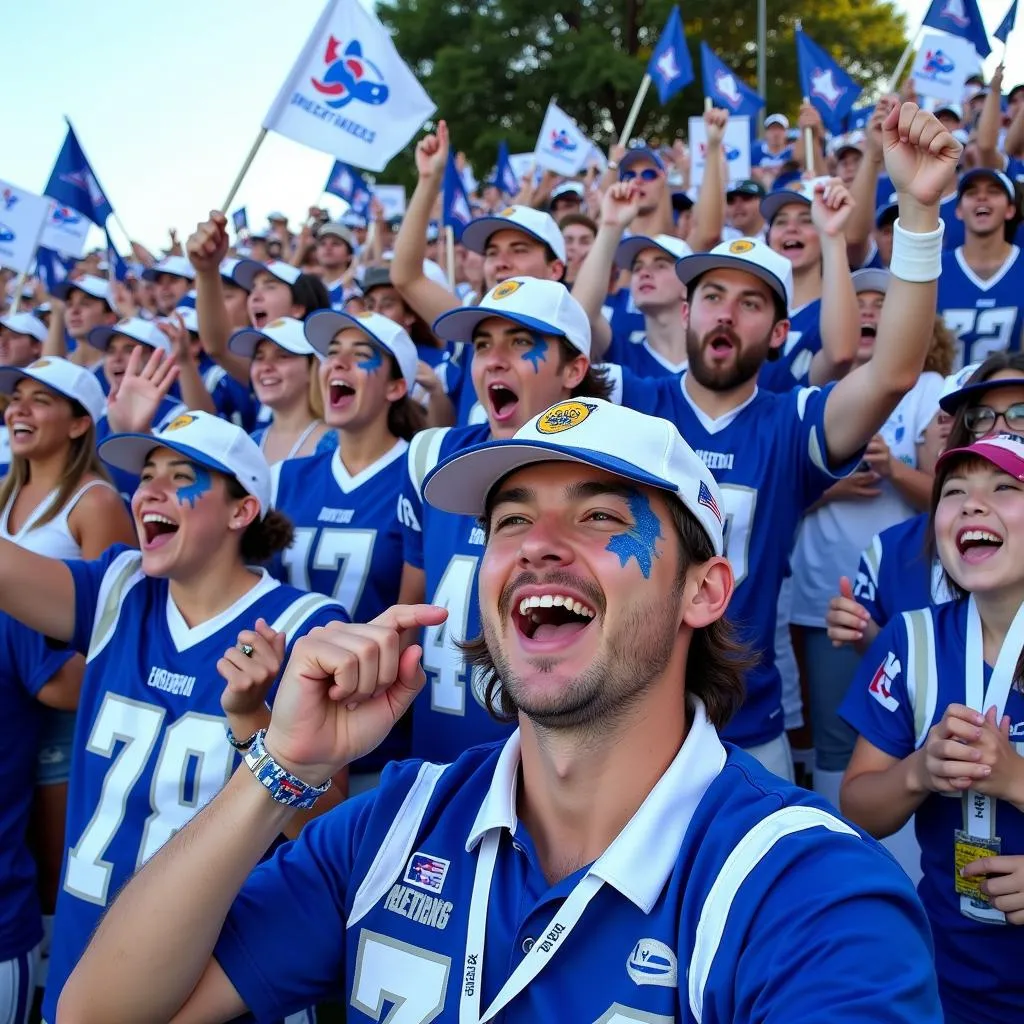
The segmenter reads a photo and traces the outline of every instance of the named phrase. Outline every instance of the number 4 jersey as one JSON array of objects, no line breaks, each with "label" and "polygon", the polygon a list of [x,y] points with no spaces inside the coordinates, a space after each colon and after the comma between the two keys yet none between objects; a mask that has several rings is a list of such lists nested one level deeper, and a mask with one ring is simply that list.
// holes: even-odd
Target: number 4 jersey
[{"label": "number 4 jersey", "polygon": [[226,721],[219,703],[224,684],[215,663],[260,616],[288,639],[287,653],[296,638],[315,626],[347,618],[342,608],[325,598],[282,585],[263,572],[250,591],[216,617],[190,629],[170,597],[167,581],[143,575],[140,552],[117,545],[95,562],[69,562],[75,589],[75,633],[70,646],[88,656],[76,726],[68,805],[65,854],[43,1012],[44,1020],[55,1021],[58,996],[106,907],[135,871],[222,788],[239,759],[226,740]]}]

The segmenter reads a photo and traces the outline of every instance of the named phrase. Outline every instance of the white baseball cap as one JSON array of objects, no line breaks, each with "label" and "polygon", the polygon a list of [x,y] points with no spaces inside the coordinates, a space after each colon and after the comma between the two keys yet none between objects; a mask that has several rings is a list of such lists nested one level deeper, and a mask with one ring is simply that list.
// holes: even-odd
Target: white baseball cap
[{"label": "white baseball cap", "polygon": [[252,291],[255,278],[260,272],[267,272],[278,279],[290,285],[294,285],[301,273],[300,269],[282,261],[277,260],[262,264],[254,260],[246,260],[236,268],[233,277],[234,282],[247,291]]},{"label": "white baseball cap", "polygon": [[180,317],[186,330],[193,334],[199,334],[198,316],[195,307],[179,305],[173,312]]},{"label": "white baseball cap", "polygon": [[110,465],[136,475],[141,472],[149,455],[155,448],[164,447],[169,448],[202,465],[236,479],[241,486],[259,502],[261,519],[269,509],[271,501],[271,472],[268,463],[257,445],[243,429],[227,421],[203,411],[192,411],[178,416],[161,431],[154,434],[120,434],[111,436],[98,446],[99,455]]},{"label": "white baseball cap", "polygon": [[317,355],[305,337],[303,321],[290,317],[282,317],[271,322],[261,329],[245,328],[237,331],[229,338],[228,347],[231,352],[246,358],[252,358],[259,343],[264,340],[268,340],[282,349],[295,355],[309,356]]},{"label": "white baseball cap", "polygon": [[53,296],[65,301],[72,290],[78,290],[92,297],[102,299],[113,311],[114,307],[109,281],[105,278],[89,275],[85,275],[74,280],[65,280],[55,285],[52,290]]},{"label": "white baseball cap", "polygon": [[853,272],[852,277],[856,293],[869,292],[878,292],[885,295],[890,281],[890,274],[888,270],[881,268],[862,268]]},{"label": "white baseball cap", "polygon": [[596,398],[562,400],[528,422],[511,439],[491,441],[462,450],[439,464],[424,480],[424,496],[429,503],[446,512],[478,516],[485,511],[487,498],[493,487],[509,473],[531,464],[553,461],[573,462],[601,469],[633,482],[675,493],[702,526],[718,556],[724,551],[723,498],[714,477],[671,422]]},{"label": "white baseball cap", "polygon": [[322,356],[326,356],[331,342],[342,329],[354,328],[366,335],[369,340],[394,358],[410,393],[415,384],[418,365],[418,356],[415,344],[401,325],[378,313],[362,312],[355,316],[331,310],[319,310],[309,316],[303,324],[306,339],[313,349]]},{"label": "white baseball cap", "polygon": [[58,357],[44,357],[25,367],[0,367],[0,394],[12,394],[15,386],[20,379],[29,378],[36,380],[67,398],[78,402],[86,411],[95,423],[101,419],[105,411],[106,401],[102,388],[93,371]]},{"label": "white baseball cap", "polygon": [[519,230],[549,247],[558,259],[564,263],[566,259],[565,243],[558,225],[549,214],[523,205],[507,207],[499,213],[472,219],[462,233],[461,242],[468,250],[484,254],[489,237],[498,231],[509,229]]},{"label": "white baseball cap", "polygon": [[550,196],[552,202],[560,198],[571,196],[582,200],[584,196],[584,187],[581,182],[574,180],[568,180],[562,182],[553,189]]},{"label": "white baseball cap", "polygon": [[183,256],[172,255],[164,258],[143,271],[143,279],[151,282],[156,280],[159,275],[164,274],[189,280],[195,280],[195,271],[188,259]]},{"label": "white baseball cap", "polygon": [[220,263],[219,272],[221,278],[240,287],[246,288],[237,280],[237,275],[240,268],[247,267],[252,275],[263,269],[263,265],[256,261],[243,256],[227,258]]},{"label": "white baseball cap", "polygon": [[476,327],[483,321],[493,317],[506,319],[543,334],[563,337],[580,352],[589,358],[591,347],[591,332],[588,317],[582,306],[560,282],[528,277],[518,277],[508,279],[492,288],[478,304],[449,311],[435,321],[432,329],[436,336],[445,341],[471,341]]},{"label": "white baseball cap", "polygon": [[157,327],[156,322],[134,317],[109,326],[105,325],[94,327],[90,332],[87,339],[90,345],[101,350],[105,350],[115,335],[124,336],[155,349],[161,349],[168,353],[172,350],[169,338]]},{"label": "white baseball cap", "polygon": [[764,119],[764,127],[767,128],[776,125],[778,125],[788,130],[790,126],[788,119],[786,116],[780,113],[773,113]]},{"label": "white baseball cap", "polygon": [[29,336],[41,343],[45,341],[48,335],[48,330],[45,323],[32,313],[16,313],[0,318],[0,325],[15,333]]},{"label": "white baseball cap", "polygon": [[631,270],[633,263],[640,252],[650,249],[658,249],[677,260],[692,254],[692,249],[686,242],[676,237],[662,234],[652,237],[637,235],[632,235],[621,240],[618,245],[615,252],[615,265],[623,270]]},{"label": "white baseball cap", "polygon": [[793,181],[792,185],[774,190],[762,198],[759,208],[762,218],[770,224],[784,206],[796,204],[810,207],[813,201],[814,189],[818,182],[827,182],[829,178],[821,177],[810,180]]},{"label": "white baseball cap", "polygon": [[745,271],[763,280],[783,302],[788,310],[792,304],[793,280],[792,264],[787,258],[775,252],[762,241],[752,238],[743,238],[720,243],[707,253],[699,253],[686,256],[676,264],[676,274],[687,287],[698,277],[708,271],[720,268],[730,268]]}]

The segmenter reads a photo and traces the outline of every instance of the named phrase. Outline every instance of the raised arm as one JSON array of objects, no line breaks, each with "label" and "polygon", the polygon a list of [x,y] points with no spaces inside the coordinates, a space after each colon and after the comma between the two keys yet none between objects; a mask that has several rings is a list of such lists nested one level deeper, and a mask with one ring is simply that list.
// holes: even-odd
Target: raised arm
[{"label": "raised arm", "polygon": [[878,178],[884,166],[883,157],[881,125],[895,101],[889,97],[883,97],[870,117],[865,134],[865,147],[864,154],[850,188],[853,206],[846,228],[848,259],[850,266],[855,269],[861,266],[867,257],[871,235],[874,227]]},{"label": "raised arm", "polygon": [[898,193],[899,217],[895,226],[891,279],[880,320],[874,354],[870,360],[837,383],[829,395],[825,410],[825,438],[830,460],[839,464],[854,456],[880,428],[921,373],[931,341],[941,257],[940,198],[948,191],[962,147],[934,116],[919,109],[915,103],[905,103],[889,112],[882,128],[886,168]]},{"label": "raised arm", "polygon": [[69,642],[74,635],[75,619],[75,590],[71,572],[62,561],[34,553],[11,541],[0,539],[0,610],[32,629],[58,641]]},{"label": "raised arm", "polygon": [[988,86],[989,91],[983,102],[982,110],[978,120],[976,131],[979,165],[1001,171],[1005,169],[1006,159],[997,146],[1002,113],[1001,109],[1003,65],[999,64],[996,69]]},{"label": "raised arm", "polygon": [[726,203],[725,159],[722,146],[729,114],[725,109],[712,108],[704,111],[703,118],[706,132],[707,150],[703,178],[694,208],[692,225],[687,241],[694,251],[708,251],[720,241],[725,221]]}]

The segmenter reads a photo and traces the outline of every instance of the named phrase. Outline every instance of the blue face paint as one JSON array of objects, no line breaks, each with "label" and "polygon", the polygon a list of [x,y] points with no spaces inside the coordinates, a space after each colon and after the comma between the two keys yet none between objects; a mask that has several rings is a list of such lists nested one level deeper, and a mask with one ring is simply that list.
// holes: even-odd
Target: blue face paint
[{"label": "blue face paint", "polygon": [[366,359],[356,363],[357,367],[369,373],[375,373],[383,364],[383,355],[380,349],[374,345],[370,354]]},{"label": "blue face paint", "polygon": [[176,496],[180,505],[184,505],[186,500],[193,509],[197,500],[212,489],[212,477],[210,471],[198,464],[190,463],[196,477],[194,482],[176,490]]},{"label": "blue face paint", "polygon": [[635,558],[645,579],[649,578],[654,558],[659,557],[655,544],[662,537],[660,523],[647,498],[638,492],[632,492],[628,500],[629,510],[635,524],[625,532],[613,536],[606,546],[607,550],[617,555],[622,566],[626,566],[630,558]]},{"label": "blue face paint", "polygon": [[548,347],[548,343],[546,339],[536,332],[530,332],[532,343],[528,350],[523,353],[522,359],[532,364],[535,373],[539,373],[539,361],[546,361],[546,355]]}]

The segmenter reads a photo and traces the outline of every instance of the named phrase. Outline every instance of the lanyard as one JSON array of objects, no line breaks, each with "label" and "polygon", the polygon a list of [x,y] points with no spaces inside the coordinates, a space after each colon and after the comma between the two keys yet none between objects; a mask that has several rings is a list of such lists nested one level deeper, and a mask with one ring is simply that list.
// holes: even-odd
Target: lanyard
[{"label": "lanyard", "polygon": [[[286,461],[295,457],[315,429],[321,424],[322,420],[314,420],[305,429],[294,444],[289,452],[282,461]],[[262,453],[264,450],[266,441],[270,428],[269,424],[260,438],[259,447]]]},{"label": "lanyard", "polygon": [[579,921],[590,902],[604,884],[601,878],[590,872],[578,883],[482,1016],[480,1012],[480,996],[489,894],[500,843],[501,829],[493,828],[483,838],[478,856],[471,899],[459,1020],[460,1024],[484,1024],[491,1020],[539,974]]}]

